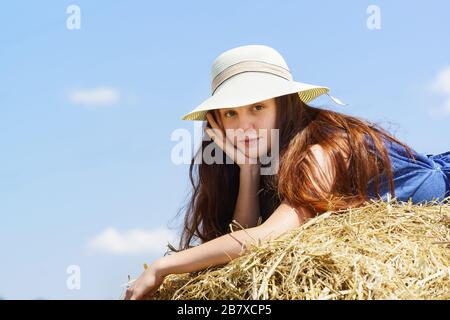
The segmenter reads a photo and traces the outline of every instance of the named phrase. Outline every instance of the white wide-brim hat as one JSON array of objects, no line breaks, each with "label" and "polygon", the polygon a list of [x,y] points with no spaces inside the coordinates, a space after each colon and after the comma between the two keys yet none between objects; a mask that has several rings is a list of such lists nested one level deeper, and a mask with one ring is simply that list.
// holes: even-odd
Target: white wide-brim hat
[{"label": "white wide-brim hat", "polygon": [[251,104],[275,97],[293,93],[298,93],[301,100],[306,103],[323,94],[327,94],[336,103],[340,105],[346,105],[336,98],[328,94],[329,88],[327,87],[294,81],[288,66],[282,56],[273,48],[263,45],[246,45],[227,50],[218,56],[213,62],[211,72],[211,96],[187,114],[183,116],[181,120],[206,120],[206,114],[209,110],[225,108],[233,108]]}]

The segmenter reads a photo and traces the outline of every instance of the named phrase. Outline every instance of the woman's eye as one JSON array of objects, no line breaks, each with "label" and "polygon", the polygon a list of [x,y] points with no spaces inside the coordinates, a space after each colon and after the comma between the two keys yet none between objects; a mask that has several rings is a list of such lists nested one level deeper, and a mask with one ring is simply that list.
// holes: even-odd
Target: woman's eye
[{"label": "woman's eye", "polygon": [[257,105],[253,107],[256,109],[254,110],[258,110],[258,111],[263,109],[265,107],[261,105]]},{"label": "woman's eye", "polygon": [[233,111],[228,111],[224,113],[225,117],[227,117],[228,118],[233,116],[235,112]]}]

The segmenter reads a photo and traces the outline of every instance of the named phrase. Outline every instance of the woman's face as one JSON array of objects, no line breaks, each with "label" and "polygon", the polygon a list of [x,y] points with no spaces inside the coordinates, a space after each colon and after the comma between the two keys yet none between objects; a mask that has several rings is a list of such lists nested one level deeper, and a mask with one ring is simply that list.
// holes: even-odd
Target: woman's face
[{"label": "woman's face", "polygon": [[271,135],[272,129],[276,129],[276,104],[275,97],[267,100],[261,101],[253,104],[235,108],[216,109],[216,118],[218,114],[219,122],[225,130],[227,137],[233,144],[237,148],[248,157],[256,159],[261,156],[270,153],[271,147]]}]

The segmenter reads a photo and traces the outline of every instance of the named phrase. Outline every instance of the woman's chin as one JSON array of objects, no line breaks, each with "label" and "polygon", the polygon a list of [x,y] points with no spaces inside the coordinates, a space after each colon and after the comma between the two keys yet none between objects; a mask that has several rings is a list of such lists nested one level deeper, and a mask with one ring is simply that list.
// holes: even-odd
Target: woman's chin
[{"label": "woman's chin", "polygon": [[265,155],[263,151],[265,150],[262,150],[260,151],[256,148],[248,148],[250,149],[246,150],[243,152],[246,157],[253,159],[257,159],[261,157],[263,155]]}]

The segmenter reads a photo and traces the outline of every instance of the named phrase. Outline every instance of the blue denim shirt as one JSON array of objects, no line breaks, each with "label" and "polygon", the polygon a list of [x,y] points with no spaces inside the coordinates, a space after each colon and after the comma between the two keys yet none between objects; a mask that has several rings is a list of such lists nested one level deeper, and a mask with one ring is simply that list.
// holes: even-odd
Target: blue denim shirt
[{"label": "blue denim shirt", "polygon": [[[450,151],[434,155],[426,155],[416,152],[414,149],[410,148],[416,160],[415,161],[409,157],[407,152],[400,144],[385,139],[385,142],[391,162],[393,173],[393,180],[395,188],[395,195],[398,201],[407,201],[410,197],[413,203],[419,203],[425,201],[430,201],[434,199],[441,200],[446,197],[450,196]],[[388,193],[390,192],[387,176],[384,172],[379,181],[379,194],[376,196],[373,186],[373,178],[369,181],[368,188],[369,198],[381,198],[386,202]],[[372,145],[371,140],[368,139],[370,147]]]}]

